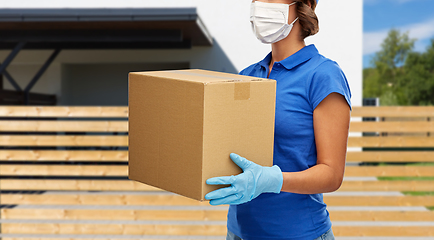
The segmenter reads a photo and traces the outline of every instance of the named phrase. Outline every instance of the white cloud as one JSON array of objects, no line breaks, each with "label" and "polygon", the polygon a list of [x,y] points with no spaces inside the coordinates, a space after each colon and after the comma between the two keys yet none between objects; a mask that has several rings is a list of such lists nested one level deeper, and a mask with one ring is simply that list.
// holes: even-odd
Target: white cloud
[{"label": "white cloud", "polygon": [[401,3],[405,3],[414,1],[418,1],[416,0],[398,0],[395,2]]},{"label": "white cloud", "polygon": [[414,24],[406,26],[403,27],[403,31],[409,31],[410,35],[410,37],[420,39],[418,40],[429,38],[433,36],[434,36],[434,19],[431,19],[425,22]]},{"label": "white cloud", "polygon": [[368,55],[379,51],[381,47],[382,42],[385,38],[387,36],[388,30],[380,30],[382,31],[371,32],[367,32],[363,34],[363,55]]},{"label": "white cloud", "polygon": [[[410,38],[416,38],[417,40],[421,40],[429,38],[434,37],[434,18],[424,22],[413,24],[403,26],[396,28],[402,32],[409,32]],[[366,55],[374,53],[380,50],[381,44],[386,37],[390,29],[382,29],[382,30],[370,32],[365,32],[363,38],[363,54]],[[403,1],[413,1],[411,0],[400,0]]]},{"label": "white cloud", "polygon": [[[388,2],[401,4],[409,2],[413,2],[420,1],[422,0],[387,0]],[[381,2],[387,1],[385,0],[364,0],[364,4],[369,5],[375,5]]]}]

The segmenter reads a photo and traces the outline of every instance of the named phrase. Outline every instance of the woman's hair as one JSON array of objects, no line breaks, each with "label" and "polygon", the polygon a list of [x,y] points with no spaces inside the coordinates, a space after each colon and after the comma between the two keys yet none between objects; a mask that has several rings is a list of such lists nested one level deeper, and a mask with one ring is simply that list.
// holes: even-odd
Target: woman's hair
[{"label": "woman's hair", "polygon": [[309,36],[314,35],[319,31],[319,23],[317,15],[315,13],[316,3],[317,5],[316,0],[296,0],[297,4],[297,11],[299,19],[300,20],[298,20],[301,26],[301,35],[302,39],[304,39]]}]

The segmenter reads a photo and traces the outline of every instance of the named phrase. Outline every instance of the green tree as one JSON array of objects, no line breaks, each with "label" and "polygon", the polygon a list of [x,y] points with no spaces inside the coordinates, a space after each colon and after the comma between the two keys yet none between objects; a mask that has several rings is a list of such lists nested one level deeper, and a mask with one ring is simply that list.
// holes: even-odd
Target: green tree
[{"label": "green tree", "polygon": [[409,105],[434,105],[434,39],[432,39],[430,44],[425,52],[421,53],[413,52],[409,54],[407,58],[405,63],[404,68],[405,75],[403,75],[401,85],[405,86],[405,95],[408,101]]},{"label": "green tree", "polygon": [[383,105],[407,105],[408,101],[406,97],[406,91],[403,77],[405,74],[405,70],[403,67],[406,62],[407,58],[414,48],[415,39],[410,39],[408,33],[401,33],[399,30],[391,29],[381,46],[381,50],[377,52],[372,61],[374,67],[368,70],[364,69],[364,82],[363,97],[380,97],[380,103]]},{"label": "green tree", "polygon": [[363,94],[364,98],[379,97],[381,105],[434,105],[434,39],[431,40],[431,44],[427,47],[426,51],[421,53],[413,51],[415,39],[410,39],[407,33],[400,33],[398,30],[392,29],[381,45],[381,50],[377,52],[372,61],[374,67],[370,68],[364,69],[363,84]]},{"label": "green tree", "polygon": [[381,50],[377,53],[373,60],[375,68],[377,69],[381,86],[381,93],[380,98],[384,105],[407,105],[407,100],[406,100],[402,82],[402,77],[405,73],[402,67],[407,59],[409,53],[413,51],[415,39],[410,39],[407,32],[401,34],[399,30],[393,29],[389,31],[388,35],[383,42],[381,46]]},{"label": "green tree", "polygon": [[397,71],[399,67],[404,64],[409,53],[413,50],[415,39],[410,39],[408,33],[408,32],[401,34],[399,30],[393,29],[389,31],[387,38],[386,37],[381,45],[381,51],[377,52],[375,58],[374,56],[373,62],[377,69],[384,71]]},{"label": "green tree", "polygon": [[366,68],[364,69],[363,70],[363,97],[365,98],[378,97],[382,95],[381,85],[380,83],[381,79],[377,69],[373,68]]}]

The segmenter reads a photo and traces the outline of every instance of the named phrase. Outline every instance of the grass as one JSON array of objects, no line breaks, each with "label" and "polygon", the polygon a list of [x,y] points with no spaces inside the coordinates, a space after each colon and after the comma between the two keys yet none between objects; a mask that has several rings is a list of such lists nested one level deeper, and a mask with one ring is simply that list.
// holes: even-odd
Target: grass
[{"label": "grass", "polygon": [[[405,195],[416,196],[434,196],[434,192],[401,192]],[[434,211],[434,206],[425,206],[428,210],[433,211]]]},{"label": "grass", "polygon": [[434,196],[434,192],[401,192],[405,195],[414,196]]},{"label": "grass", "polygon": [[[434,176],[432,177],[377,177],[378,180],[385,181],[432,181],[434,180]],[[383,163],[379,163],[379,166],[393,166],[397,165],[412,166],[434,166],[434,162],[422,163],[387,163],[381,162]]]},{"label": "grass", "polygon": [[434,166],[434,162],[424,162],[408,163],[394,163],[386,162],[382,162],[377,164],[380,166],[394,166],[398,165],[411,166]]},{"label": "grass", "polygon": [[[429,176],[431,177],[377,177],[378,180],[383,181],[433,181],[434,179],[434,175],[433,177]],[[380,166],[391,166],[396,165],[415,166],[434,166],[434,162],[424,163],[383,163],[385,162],[377,164]],[[407,192],[401,192],[405,195],[414,196],[434,196],[434,192],[417,192],[405,191]],[[427,210],[434,211],[434,206],[426,206]]]},{"label": "grass", "polygon": [[408,163],[405,165],[410,166],[434,166],[434,162],[427,162],[423,163]]},{"label": "grass", "polygon": [[[383,181],[425,181],[434,180],[434,177],[378,177],[378,180]],[[416,196],[434,196],[434,192],[401,192],[405,195]],[[407,164],[410,165],[424,166],[427,165],[434,165],[433,163],[427,163],[429,164],[423,163],[420,163],[416,164]],[[434,211],[434,206],[426,206],[427,209],[431,211]]]},{"label": "grass", "polygon": [[381,181],[433,181],[434,179],[434,177],[376,177]]}]

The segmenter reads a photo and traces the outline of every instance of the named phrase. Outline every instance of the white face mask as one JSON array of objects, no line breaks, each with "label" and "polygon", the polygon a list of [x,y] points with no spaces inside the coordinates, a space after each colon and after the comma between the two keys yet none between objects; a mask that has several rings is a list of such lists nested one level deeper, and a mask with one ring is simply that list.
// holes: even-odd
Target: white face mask
[{"label": "white face mask", "polygon": [[266,43],[268,44],[277,42],[287,37],[291,31],[294,24],[298,17],[290,24],[288,24],[289,7],[297,2],[289,4],[269,3],[262,2],[256,1],[251,4],[251,15],[250,20],[252,24],[252,28],[256,36],[262,43]]}]

